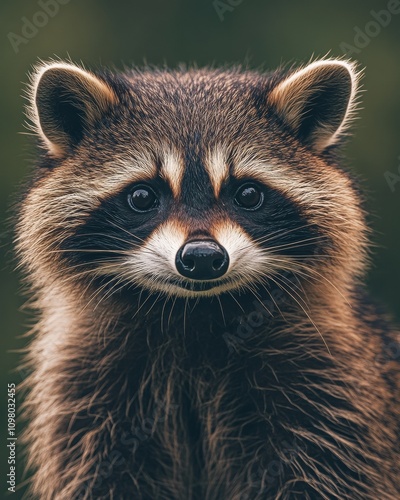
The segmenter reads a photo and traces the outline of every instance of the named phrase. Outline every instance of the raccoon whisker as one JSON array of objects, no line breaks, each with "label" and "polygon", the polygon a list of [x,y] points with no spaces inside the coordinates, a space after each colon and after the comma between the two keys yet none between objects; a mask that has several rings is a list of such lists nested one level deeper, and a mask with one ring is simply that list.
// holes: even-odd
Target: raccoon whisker
[{"label": "raccoon whisker", "polygon": [[[110,297],[119,290],[123,288],[118,286],[125,280],[124,276],[120,276],[117,282],[113,285],[111,287],[100,299],[94,307],[93,310],[96,310],[102,301]],[[116,287],[120,287],[117,290]]]},{"label": "raccoon whisker", "polygon": [[305,308],[309,310],[309,306],[307,302],[308,298],[307,294],[305,293],[304,292],[305,298],[301,296],[295,287],[295,286],[289,279],[289,278],[283,275],[278,275],[274,276],[277,278],[279,277],[281,281],[285,281],[284,282],[289,289],[294,293],[295,293],[299,300],[301,301]]},{"label": "raccoon whisker", "polygon": [[228,293],[236,303],[242,311],[244,314],[245,312],[245,311],[241,304],[239,302],[235,297],[233,293],[229,290]]},{"label": "raccoon whisker", "polygon": [[[297,240],[292,242],[284,243],[280,244],[282,245],[275,245],[267,248],[282,248],[294,246],[301,246],[305,244],[305,243],[318,242],[323,242],[329,239],[327,236],[323,236],[322,235],[318,236],[314,236],[306,238],[302,240]],[[273,240],[267,239],[265,240],[261,240],[257,243],[269,243]]]},{"label": "raccoon whisker", "polygon": [[299,256],[292,257],[278,254],[277,255],[273,254],[268,254],[269,265],[273,263],[275,268],[278,269],[290,272],[299,272],[299,270],[304,270],[312,272],[313,268],[295,259]]},{"label": "raccoon whisker", "polygon": [[75,280],[79,278],[90,277],[91,275],[91,278],[88,287],[90,287],[94,280],[97,276],[96,272],[93,270],[86,270],[88,271],[84,271],[75,274],[66,278],[63,278],[61,274],[60,276],[61,276],[63,280],[63,283],[67,284],[67,283]]},{"label": "raccoon whisker", "polygon": [[[141,288],[138,296],[138,307],[140,307],[140,304],[144,290],[144,288]],[[129,277],[129,281],[131,281],[131,277]]]},{"label": "raccoon whisker", "polygon": [[138,308],[138,310],[137,310],[132,318],[133,319],[135,318],[147,302],[150,299],[151,295],[150,293],[147,298],[144,301]]},{"label": "raccoon whisker", "polygon": [[[332,354],[326,341],[321,332],[315,323],[312,319],[310,315],[303,306],[300,301],[296,299],[295,295],[296,295],[300,298],[301,298],[299,294],[294,290],[290,287],[289,287],[293,294],[286,288],[286,284],[281,282],[281,286],[298,305],[302,310],[314,327],[318,333],[327,349],[328,353],[332,356]],[[279,286],[278,282],[276,282],[273,277],[271,280],[274,281]],[[274,277],[279,280],[279,276],[278,275]]]},{"label": "raccoon whisker", "polygon": [[256,299],[268,313],[271,317],[274,317],[273,313],[271,312],[261,300],[253,286],[250,285],[248,288]]},{"label": "raccoon whisker", "polygon": [[108,259],[96,259],[88,263],[84,263],[81,265],[94,265],[93,270],[97,272],[100,276],[102,275],[101,271],[104,269],[114,269],[116,272],[124,270],[125,268],[129,270],[131,266],[129,262],[123,259],[119,258],[120,256],[116,257],[111,257]]},{"label": "raccoon whisker", "polygon": [[[308,309],[308,305],[304,298],[298,293],[296,289],[291,286],[292,282],[286,277],[282,275],[276,274],[264,274],[264,277],[267,281],[270,280],[279,288],[282,289],[282,285],[286,285],[284,286],[288,287],[283,290],[285,291],[289,293],[289,292],[287,288],[297,295],[298,298],[305,308]],[[282,283],[278,283],[279,280]],[[289,295],[293,298],[291,294]]]},{"label": "raccoon whisker", "polygon": [[123,255],[123,251],[116,250],[110,249],[89,249],[85,248],[87,249],[66,249],[60,250],[62,249],[52,250],[48,250],[48,253],[104,253],[115,253],[119,255]]},{"label": "raccoon whisker", "polygon": [[247,293],[248,290],[253,292],[257,289],[254,283],[258,281],[260,277],[259,271],[256,269],[248,269],[246,278],[245,282],[240,275],[236,279],[232,278],[227,282],[227,285],[231,285],[238,288],[239,292]]},{"label": "raccoon whisker", "polygon": [[[295,269],[282,267],[283,271],[284,270],[292,271],[315,280],[315,279],[319,278],[325,280],[328,284],[332,286],[335,291],[340,294],[340,295],[345,301],[349,307],[352,307],[348,300],[342,293],[327,277],[323,275],[313,268],[306,266],[299,262],[294,262]],[[275,256],[273,260],[280,260],[286,263],[288,259],[275,259]],[[311,273],[306,275],[306,272]],[[312,274],[317,275],[312,277]]]},{"label": "raccoon whisker", "polygon": [[[300,258],[304,261],[308,260],[315,262],[327,260],[332,261],[342,261],[346,262],[346,258],[338,256],[326,255],[317,254],[313,255],[307,254],[296,254],[291,256],[281,253],[281,250],[275,252],[271,249],[267,248],[269,255],[275,257],[275,255],[296,259]],[[301,264],[300,260],[298,263]]]},{"label": "raccoon whisker", "polygon": [[[304,224],[304,225],[287,229],[283,228],[263,236],[253,241],[257,242],[260,240],[270,241],[275,239],[279,237],[279,238],[284,237],[289,234],[295,231],[299,231],[303,229],[309,229],[309,225],[308,224]],[[321,237],[327,237],[324,235],[318,235]]]},{"label": "raccoon whisker", "polygon": [[185,338],[186,334],[186,318],[188,302],[189,298],[187,296],[185,300],[185,301],[183,317],[183,335]]},{"label": "raccoon whisker", "polygon": [[[331,259],[331,257],[327,255],[310,255],[300,254],[296,254],[291,257],[298,259],[302,259],[303,262],[309,261],[314,262],[318,262],[319,260],[330,259]],[[270,252],[270,254],[274,259],[276,255],[286,256],[285,255],[280,253],[281,252],[274,253],[276,252]]]},{"label": "raccoon whisker", "polygon": [[[308,246],[313,243],[319,243],[323,242],[323,237],[319,236],[320,237],[311,237],[306,239],[288,243],[284,243],[280,245],[262,247],[269,251],[280,250],[290,248],[299,248]],[[253,241],[258,245],[267,244],[270,240],[262,240],[261,238]],[[250,249],[254,247],[253,243],[243,246],[242,250]]]},{"label": "raccoon whisker", "polygon": [[[118,260],[114,258],[109,258],[111,259],[100,259],[93,261],[93,264],[97,264],[95,265],[102,264],[100,265],[111,263],[109,264],[114,264],[118,263]],[[92,263],[85,262],[81,262],[83,263],[76,264],[72,266],[69,266],[69,270],[72,270],[90,265]],[[94,271],[98,268],[96,268],[90,269]]]},{"label": "raccoon whisker", "polygon": [[267,293],[271,299],[273,303],[277,309],[280,315],[284,318],[284,316],[282,312],[279,307],[278,303],[275,300],[273,296],[266,286],[268,280],[264,280],[262,277],[262,283],[264,283],[263,288]]},{"label": "raccoon whisker", "polygon": [[309,269],[310,273],[315,273],[316,277],[311,275],[310,278],[313,279],[317,280],[317,278],[319,278],[323,280],[331,286],[342,298],[350,308],[354,307],[352,305],[347,298],[338,288],[331,280],[314,269]]},{"label": "raccoon whisker", "polygon": [[[110,281],[107,281],[107,282],[97,289],[95,291],[91,296],[85,306],[82,310],[83,312],[93,301],[106,287],[110,285]],[[111,284],[114,280],[118,279],[118,276],[116,276],[111,279]]]},{"label": "raccoon whisker", "polygon": [[160,329],[161,333],[164,333],[164,316],[165,310],[167,303],[169,300],[169,295],[166,295],[166,297],[162,308],[161,315],[161,320]]},{"label": "raccoon whisker", "polygon": [[146,243],[146,241],[136,235],[132,233],[126,229],[113,222],[114,221],[107,220],[107,222],[114,226],[118,229],[125,232],[126,233],[130,236],[136,239],[142,243]]},{"label": "raccoon whisker", "polygon": [[93,283],[96,278],[96,275],[93,275],[89,281],[87,285],[83,291],[79,294],[79,303],[85,303],[85,297]]},{"label": "raccoon whisker", "polygon": [[[269,251],[280,250],[290,248],[299,248],[303,247],[308,246],[313,243],[318,243],[322,242],[324,238],[320,236],[316,237],[312,237],[301,240],[296,241],[273,246],[268,246],[265,248]],[[271,240],[257,240],[257,244],[264,244],[269,242]],[[251,248],[253,246],[248,244],[247,248]]]},{"label": "raccoon whisker", "polygon": [[[162,292],[161,292],[156,295],[152,304],[146,313],[146,316],[149,315],[149,314],[162,295]],[[151,349],[151,345],[149,335],[150,337],[151,331],[152,330],[148,329],[146,335],[146,342],[149,349],[150,351]]]},{"label": "raccoon whisker", "polygon": [[[286,270],[294,272],[293,273],[298,280],[299,275],[300,276],[305,279],[309,284],[311,279],[315,281],[320,282],[319,278],[321,277],[320,275],[315,273],[314,276],[312,273],[315,271],[311,268],[306,266],[303,266],[299,263],[298,267],[296,269],[288,268]],[[328,280],[328,284],[332,284],[329,282]]]},{"label": "raccoon whisker", "polygon": [[146,315],[148,315],[154,307],[154,306],[159,299],[162,294],[162,292],[160,292],[156,297],[153,303],[149,309],[146,313]]},{"label": "raccoon whisker", "polygon": [[[308,297],[307,293],[304,288],[302,281],[301,282],[300,278],[297,273],[292,273],[293,278],[297,281],[296,282],[297,285],[300,289],[304,296],[305,297],[308,299]],[[306,283],[310,283],[310,279],[304,275],[304,279],[308,282]]]},{"label": "raccoon whisker", "polygon": [[[59,271],[52,273],[54,277],[55,276],[62,277],[64,283],[68,282],[68,281],[76,279],[78,277],[82,276],[86,274],[95,273],[97,269],[93,268],[90,268],[92,269],[87,269],[83,271],[79,272],[67,277],[63,277],[65,276],[65,272]],[[86,263],[81,263],[70,267],[70,270],[73,270],[81,268],[86,266],[87,268],[88,264]]]},{"label": "raccoon whisker", "polygon": [[296,227],[289,229],[283,228],[272,232],[259,238],[254,240],[256,243],[258,240],[265,239],[274,239],[278,237],[284,236],[294,231],[298,231],[302,229],[309,228],[309,224],[304,224],[304,225]]},{"label": "raccoon whisker", "polygon": [[114,235],[105,233],[94,232],[92,233],[85,233],[78,235],[81,237],[87,237],[96,236],[107,237],[113,239],[117,241],[120,241],[124,243],[128,243],[138,248],[140,247],[140,245],[136,243],[133,243],[127,240],[125,240]]},{"label": "raccoon whisker", "polygon": [[[101,293],[101,292],[106,286],[111,284],[112,285],[110,289],[106,293],[101,300],[102,300],[110,296],[115,292],[116,292],[115,287],[122,283],[122,285],[117,289],[120,290],[126,286],[131,286],[131,285],[128,280],[125,273],[120,270],[120,271],[115,274],[116,275],[111,276],[108,282],[104,283],[101,287],[96,290]],[[112,267],[110,268],[115,270],[116,266],[110,266]],[[112,283],[117,280],[117,282],[113,284]],[[118,269],[121,267],[119,266],[116,268]]]},{"label": "raccoon whisker", "polygon": [[[93,275],[93,278],[97,278],[95,277],[99,275],[97,267],[92,269],[88,269],[79,272],[67,277],[64,277],[65,272],[57,272],[52,274],[62,278],[63,283],[67,283],[76,279],[82,277],[89,275]],[[104,261],[105,264],[109,263],[109,266],[106,265],[102,266],[102,269],[115,269],[115,263],[111,261]],[[79,264],[70,268],[71,269],[75,269],[83,266],[87,266],[87,262],[82,264]]]},{"label": "raccoon whisker", "polygon": [[291,272],[296,280],[298,284],[298,285],[306,297],[306,293],[300,280],[299,281],[299,276],[304,279],[307,283],[311,284],[313,283],[309,280],[318,280],[318,278],[309,274],[308,274],[302,269],[287,266],[281,266],[281,270]]},{"label": "raccoon whisker", "polygon": [[170,326],[170,324],[173,311],[174,307],[178,297],[175,294],[173,301],[170,312],[168,319],[167,326],[167,330]]},{"label": "raccoon whisker", "polygon": [[227,325],[225,317],[223,310],[223,307],[219,296],[217,294],[217,298],[220,308],[222,317],[224,326],[226,326]]},{"label": "raccoon whisker", "polygon": [[294,247],[295,248],[299,247],[299,248],[303,247],[308,246],[313,243],[319,243],[323,241],[325,239],[322,237],[311,237],[306,239],[288,243],[280,244],[282,245],[269,246],[266,248],[270,251],[274,251],[273,250],[290,248]]},{"label": "raccoon whisker", "polygon": [[196,306],[197,308],[197,304],[198,305],[200,301],[200,297],[199,296],[196,300],[195,304],[194,305],[193,310],[194,310]]}]

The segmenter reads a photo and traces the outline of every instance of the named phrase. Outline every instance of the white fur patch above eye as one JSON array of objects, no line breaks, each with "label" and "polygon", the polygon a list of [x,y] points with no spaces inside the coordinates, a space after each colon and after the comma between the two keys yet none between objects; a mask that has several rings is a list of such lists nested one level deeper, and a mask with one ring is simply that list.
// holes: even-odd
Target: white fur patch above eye
[{"label": "white fur patch above eye", "polygon": [[94,181],[93,184],[96,188],[99,198],[119,192],[128,184],[142,181],[146,182],[156,177],[157,173],[157,167],[154,160],[150,154],[136,152],[131,155],[126,154],[120,155],[116,154],[112,160],[103,165],[104,174],[99,176],[98,180]]},{"label": "white fur patch above eye", "polygon": [[174,151],[167,147],[160,147],[161,167],[160,175],[169,185],[172,191],[175,198],[178,197],[181,191],[181,185],[185,169],[185,165],[183,160],[177,151]]},{"label": "white fur patch above eye", "polygon": [[205,162],[205,167],[208,173],[211,183],[213,187],[215,197],[218,198],[223,182],[228,178],[229,174],[229,169],[228,154],[227,149],[220,145],[209,151],[206,157]]}]

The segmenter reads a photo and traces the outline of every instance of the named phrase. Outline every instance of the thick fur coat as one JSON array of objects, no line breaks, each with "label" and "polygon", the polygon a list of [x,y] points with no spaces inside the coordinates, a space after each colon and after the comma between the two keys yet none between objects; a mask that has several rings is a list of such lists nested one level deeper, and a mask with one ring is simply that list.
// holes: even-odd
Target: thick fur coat
[{"label": "thick fur coat", "polygon": [[[241,70],[152,70],[95,74],[68,63],[57,62],[41,65],[32,77],[29,115],[42,146],[38,164],[19,210],[16,244],[38,319],[26,360],[32,371],[24,384],[28,391],[25,410],[30,422],[25,436],[32,473],[32,494],[41,499],[177,499],[181,500],[310,499],[392,500],[399,497],[399,334],[369,300],[362,282],[367,262],[367,231],[361,197],[354,178],[340,166],[338,150],[352,118],[357,98],[358,75],[352,63],[326,59],[299,69],[263,74]],[[175,264],[177,251],[188,241],[213,240],[226,249],[230,264],[225,276],[214,280],[193,280],[180,277]],[[240,204],[244,186],[260,194],[258,204],[249,208]],[[132,205],[138,195],[157,199],[149,209],[139,210]]]}]

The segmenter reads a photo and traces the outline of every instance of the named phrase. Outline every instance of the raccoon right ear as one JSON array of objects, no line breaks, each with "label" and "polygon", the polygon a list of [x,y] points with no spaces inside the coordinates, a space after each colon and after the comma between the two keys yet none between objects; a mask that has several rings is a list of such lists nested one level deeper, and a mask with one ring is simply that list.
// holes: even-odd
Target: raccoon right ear
[{"label": "raccoon right ear", "polygon": [[117,100],[113,90],[102,80],[93,74],[72,64],[59,62],[53,62],[39,66],[33,75],[31,84],[29,117],[34,124],[35,131],[39,134],[49,152],[56,157],[64,157],[71,148],[79,143],[87,130],[93,128],[103,115]]},{"label": "raccoon right ear", "polygon": [[320,153],[338,141],[346,131],[352,119],[356,105],[358,85],[360,73],[357,71],[354,63],[337,59],[328,59],[326,60],[318,60],[292,73],[274,88],[268,98],[268,102],[275,110],[281,119],[303,143],[309,145],[315,152]]}]

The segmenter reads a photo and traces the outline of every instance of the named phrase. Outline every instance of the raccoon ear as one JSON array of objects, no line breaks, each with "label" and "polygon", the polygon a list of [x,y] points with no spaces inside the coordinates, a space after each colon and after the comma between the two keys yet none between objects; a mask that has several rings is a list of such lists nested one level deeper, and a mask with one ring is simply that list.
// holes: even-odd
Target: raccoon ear
[{"label": "raccoon ear", "polygon": [[79,143],[86,131],[93,127],[102,116],[116,101],[116,96],[109,86],[95,75],[72,64],[57,62],[41,65],[32,77],[30,99],[31,103],[28,115],[34,125],[35,130],[40,136],[49,152],[54,156],[61,157],[65,155],[70,148]]},{"label": "raccoon ear", "polygon": [[347,129],[353,116],[355,107],[359,76],[354,63],[340,60],[321,60],[316,61],[293,73],[274,88],[269,96],[268,101],[274,108],[282,120],[296,135],[303,142],[307,144],[317,153],[321,153],[329,146],[337,142]]}]

